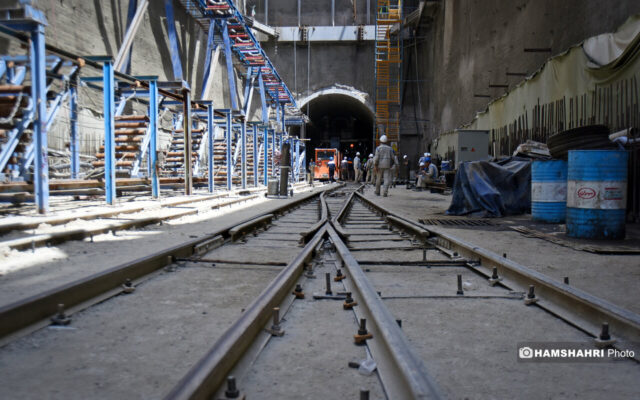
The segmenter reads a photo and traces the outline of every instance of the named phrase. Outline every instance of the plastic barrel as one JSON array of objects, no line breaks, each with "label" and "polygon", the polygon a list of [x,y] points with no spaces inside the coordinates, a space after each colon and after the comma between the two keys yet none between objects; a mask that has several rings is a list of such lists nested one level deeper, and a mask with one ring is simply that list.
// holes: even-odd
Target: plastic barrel
[{"label": "plastic barrel", "polygon": [[537,221],[553,223],[565,223],[567,194],[567,162],[563,160],[550,160],[548,161],[536,161],[532,162],[531,207],[532,218]]},{"label": "plastic barrel", "polygon": [[567,203],[566,223],[568,236],[579,238],[600,239],[623,239],[625,235],[625,226],[628,152],[624,151],[612,150],[574,150],[569,152],[568,160]]}]

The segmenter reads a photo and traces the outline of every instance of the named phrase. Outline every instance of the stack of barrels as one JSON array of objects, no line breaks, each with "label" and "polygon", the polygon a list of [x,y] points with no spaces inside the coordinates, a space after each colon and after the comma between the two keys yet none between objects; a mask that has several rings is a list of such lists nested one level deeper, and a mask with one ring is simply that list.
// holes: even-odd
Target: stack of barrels
[{"label": "stack of barrels", "polygon": [[578,238],[597,239],[625,239],[625,230],[628,152],[616,150],[570,150],[568,154],[568,161],[560,160],[534,161],[532,165],[532,216],[534,220],[553,223],[566,223],[567,236]]}]

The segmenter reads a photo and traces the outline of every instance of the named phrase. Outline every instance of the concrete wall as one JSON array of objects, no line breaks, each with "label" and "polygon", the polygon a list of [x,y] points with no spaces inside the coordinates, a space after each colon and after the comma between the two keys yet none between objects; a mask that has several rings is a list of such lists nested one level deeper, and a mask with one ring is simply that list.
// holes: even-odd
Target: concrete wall
[{"label": "concrete wall", "polygon": [[[405,117],[413,116],[412,103],[417,101],[415,91],[420,93],[422,117],[430,121],[420,126],[422,140],[420,145],[424,151],[432,139],[442,132],[450,130],[470,121],[477,111],[484,110],[491,99],[501,96],[506,90],[501,88],[489,88],[489,84],[508,84],[511,88],[524,78],[507,76],[507,72],[530,73],[538,69],[548,57],[559,53],[591,36],[616,30],[630,15],[640,12],[640,2],[628,0],[606,2],[593,0],[526,0],[512,1],[490,0],[445,0],[438,2],[429,2],[416,34],[418,70],[411,66],[405,79],[421,81],[409,84],[405,97]],[[525,52],[524,48],[551,48],[551,52]],[[490,98],[474,97],[475,94],[492,96]],[[413,41],[405,41],[405,46],[413,44]]]}]

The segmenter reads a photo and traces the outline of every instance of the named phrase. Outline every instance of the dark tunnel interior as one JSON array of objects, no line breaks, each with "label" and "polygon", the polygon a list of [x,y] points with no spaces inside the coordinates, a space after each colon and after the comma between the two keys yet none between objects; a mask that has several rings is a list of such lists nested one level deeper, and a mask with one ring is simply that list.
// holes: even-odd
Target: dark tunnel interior
[{"label": "dark tunnel interior", "polygon": [[307,161],[315,156],[315,148],[338,148],[343,156],[353,158],[358,151],[363,159],[373,152],[372,141],[372,135],[374,116],[367,106],[353,97],[341,94],[328,94],[317,97],[301,107],[302,111],[308,115],[311,121],[306,127],[306,137],[311,140],[307,143]]}]

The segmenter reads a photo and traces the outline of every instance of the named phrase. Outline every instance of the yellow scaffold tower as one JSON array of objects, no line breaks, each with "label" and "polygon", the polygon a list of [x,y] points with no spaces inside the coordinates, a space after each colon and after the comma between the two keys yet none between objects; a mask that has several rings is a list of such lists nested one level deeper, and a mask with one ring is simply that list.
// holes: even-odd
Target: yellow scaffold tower
[{"label": "yellow scaffold tower", "polygon": [[402,56],[401,30],[402,18],[402,0],[377,0],[376,24],[375,71],[376,86],[375,95],[376,117],[375,138],[377,143],[380,136],[386,134],[389,142],[396,150],[399,138],[401,94],[400,92]]}]

